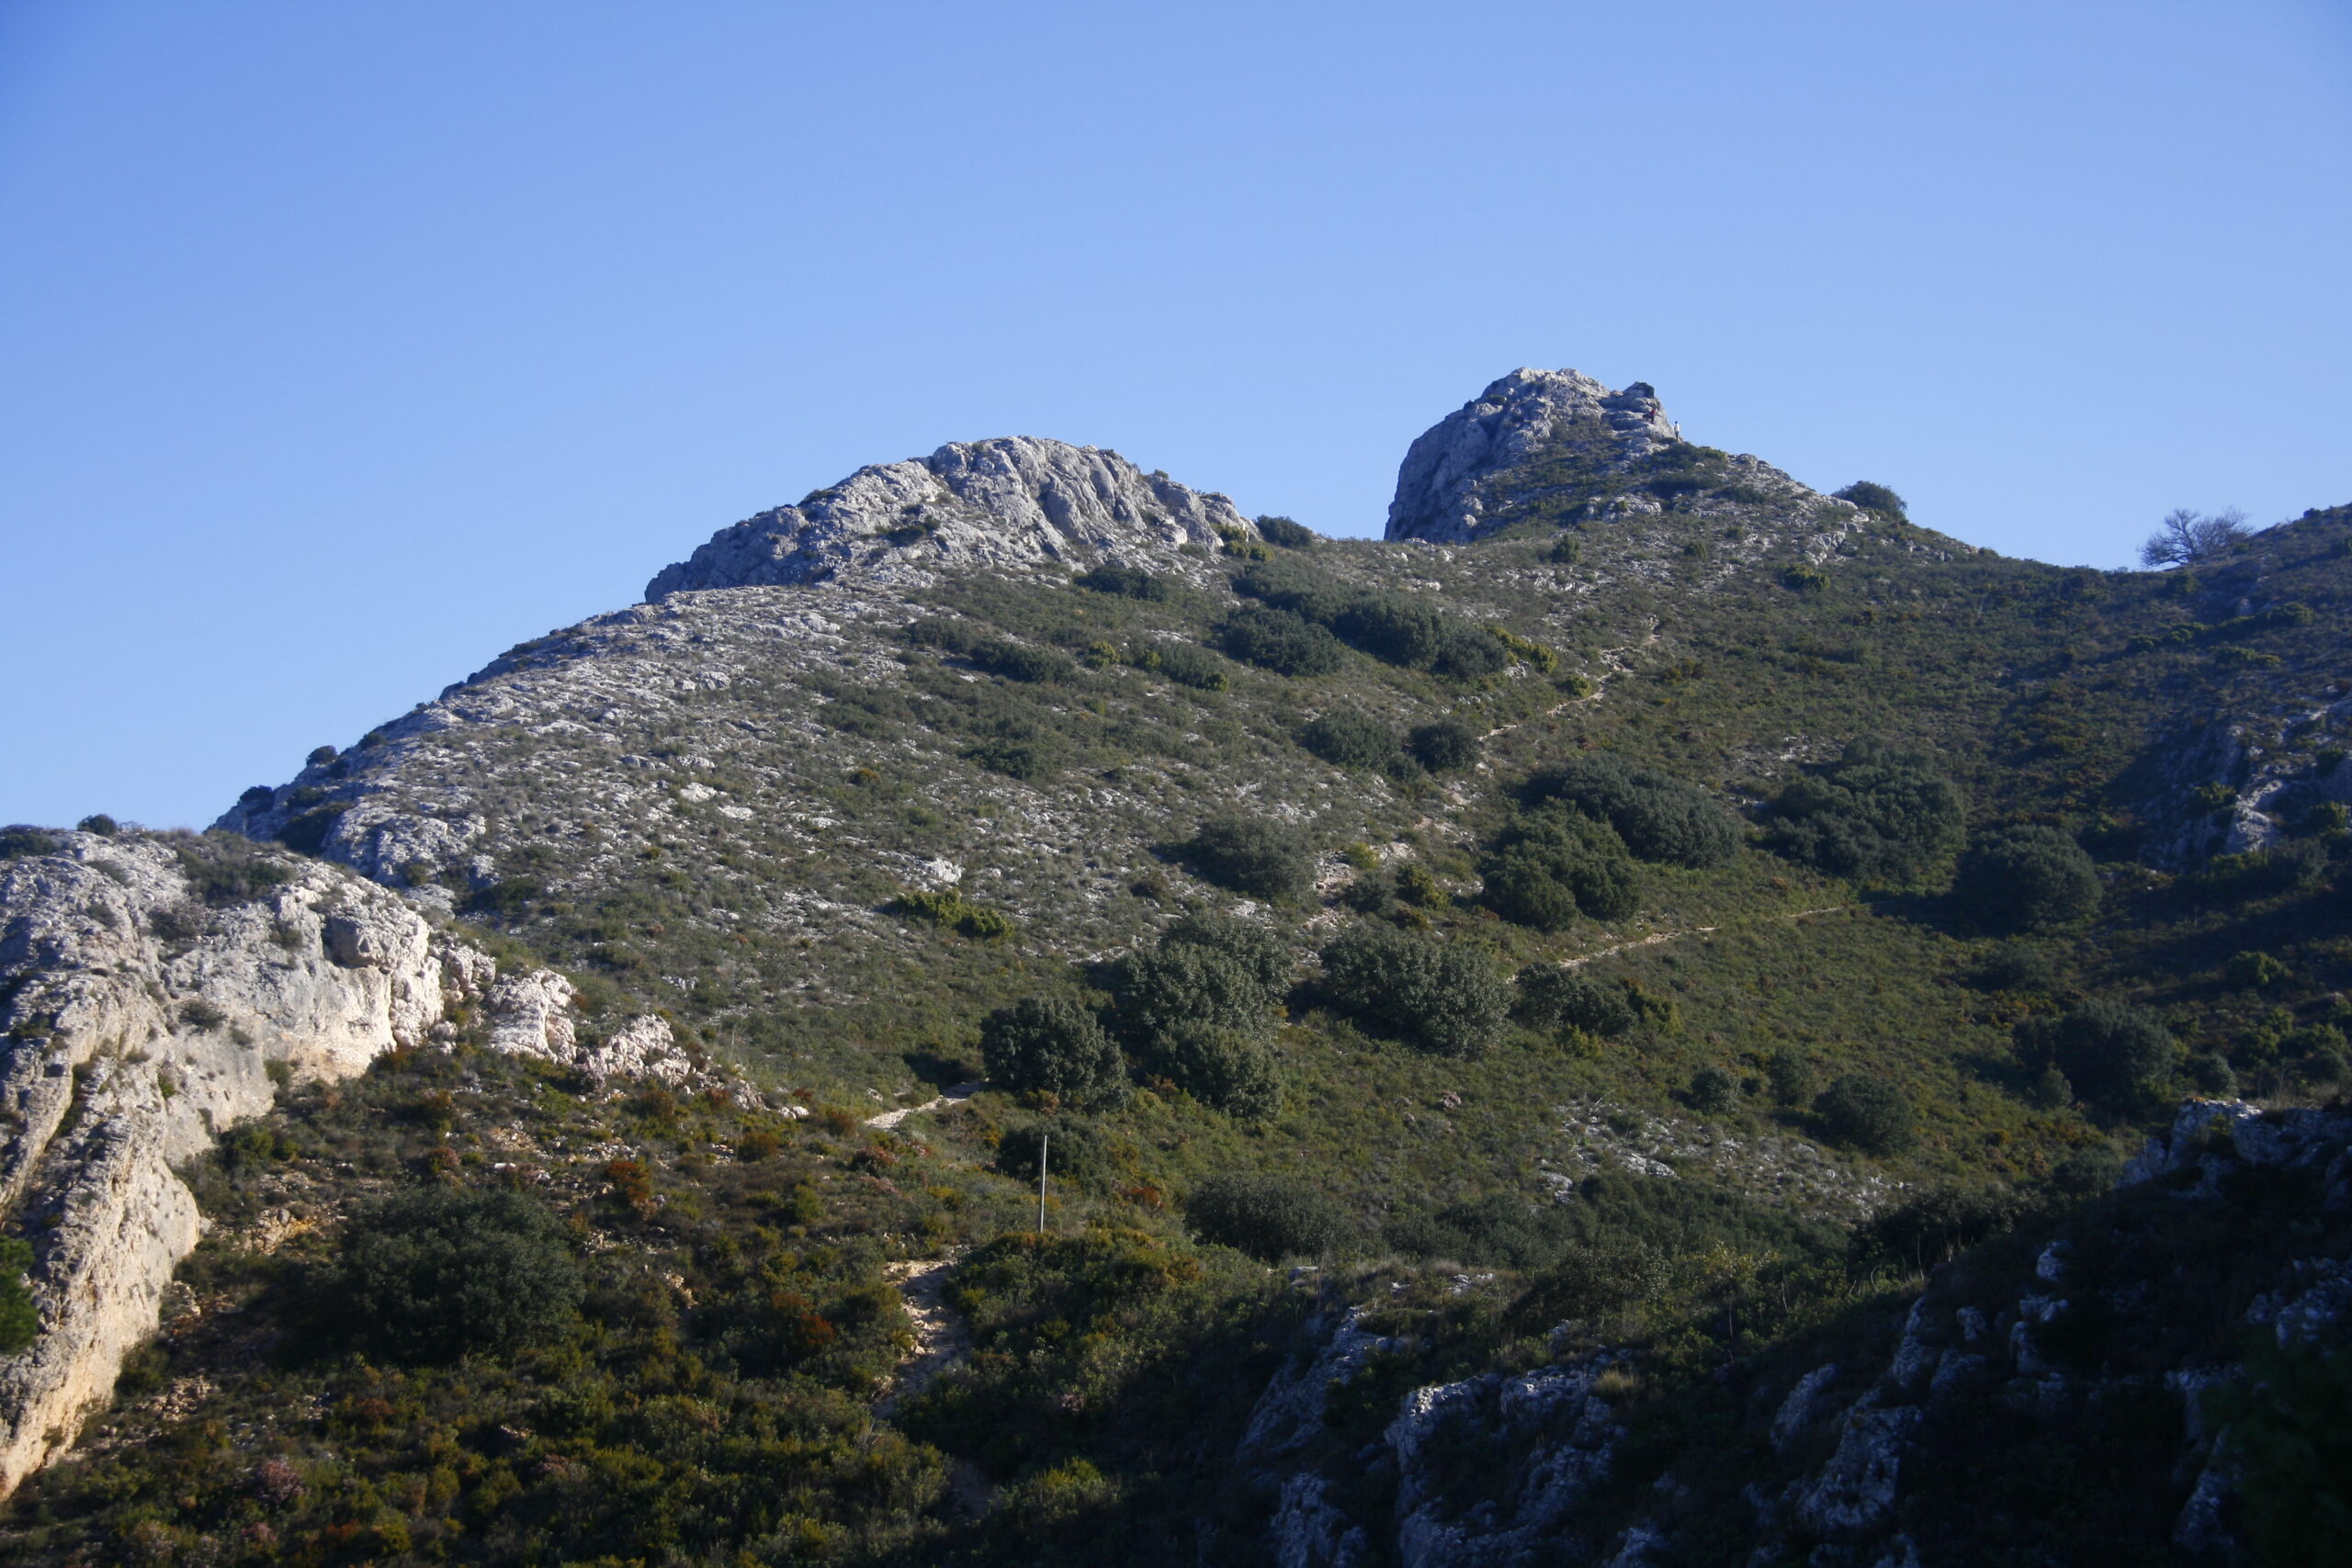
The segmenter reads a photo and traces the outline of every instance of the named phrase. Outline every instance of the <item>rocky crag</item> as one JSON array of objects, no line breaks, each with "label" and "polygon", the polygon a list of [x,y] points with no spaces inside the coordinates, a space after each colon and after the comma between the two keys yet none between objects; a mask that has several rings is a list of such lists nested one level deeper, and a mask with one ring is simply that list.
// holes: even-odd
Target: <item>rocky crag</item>
[{"label": "rocky crag", "polygon": [[85,1416],[107,1400],[126,1351],[154,1331],[164,1286],[204,1227],[194,1199],[175,1168],[209,1149],[217,1134],[268,1111],[281,1085],[353,1077],[388,1051],[429,1048],[456,1035],[451,1015],[476,1009],[494,1020],[493,1048],[572,1065],[590,1074],[627,1073],[682,1078],[691,1072],[658,1017],[631,1019],[597,1042],[580,1039],[567,981],[541,970],[499,979],[492,957],[441,931],[390,892],[340,869],[277,851],[243,852],[187,839],[78,832],[56,836],[51,852],[0,861],[0,1100],[7,1132],[0,1149],[0,1200],[37,1247],[31,1285],[42,1328],[30,1349],[0,1361],[0,1495],[73,1442]]}]

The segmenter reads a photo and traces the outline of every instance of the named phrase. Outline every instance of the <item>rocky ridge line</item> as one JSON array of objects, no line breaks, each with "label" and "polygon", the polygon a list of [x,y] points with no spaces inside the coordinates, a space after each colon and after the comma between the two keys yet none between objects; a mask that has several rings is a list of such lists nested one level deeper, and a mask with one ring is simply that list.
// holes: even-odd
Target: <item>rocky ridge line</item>
[{"label": "rocky ridge line", "polygon": [[685,560],[667,567],[647,584],[649,603],[680,592],[757,586],[789,586],[828,581],[850,570],[876,581],[922,581],[939,567],[1143,558],[1155,563],[1185,545],[1214,547],[1225,528],[1254,535],[1254,527],[1222,493],[1196,491],[1158,471],[1148,475],[1114,452],[1023,435],[944,446],[926,457],[864,468],[794,506],[777,507],[721,530]]}]

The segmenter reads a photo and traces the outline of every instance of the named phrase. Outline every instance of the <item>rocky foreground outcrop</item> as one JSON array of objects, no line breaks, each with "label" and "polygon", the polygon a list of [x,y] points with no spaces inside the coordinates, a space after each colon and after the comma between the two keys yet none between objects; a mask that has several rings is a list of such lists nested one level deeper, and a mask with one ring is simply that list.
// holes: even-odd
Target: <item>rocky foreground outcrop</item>
[{"label": "rocky foreground outcrop", "polygon": [[[1763,1374],[1728,1364],[1716,1379],[1747,1412],[1721,1443],[1690,1442],[1661,1474],[1635,1450],[1623,1391],[1639,1386],[1640,1357],[1609,1348],[1521,1374],[1490,1373],[1408,1391],[1376,1444],[1337,1457],[1322,1438],[1327,1405],[1383,1358],[1416,1348],[1363,1326],[1374,1306],[1327,1299],[1259,1403],[1235,1458],[1271,1508],[1268,1546],[1282,1568],[1530,1568],[1542,1563],[1644,1564],[1690,1548],[1693,1529],[1744,1539],[1753,1562],[1890,1568],[1985,1560],[1972,1516],[2000,1513],[1980,1468],[2003,1451],[2113,1454],[2118,1421],[2143,1428],[2154,1473],[2117,1472],[2162,1507],[2172,1548],[2190,1562],[2242,1559],[2233,1515],[2244,1463],[2219,1393],[2256,1374],[2211,1347],[2268,1339],[2282,1348],[2338,1342],[2352,1319],[2352,1264],[2342,1255],[2352,1217],[2352,1111],[2194,1100],[2124,1172],[2117,1194],[2075,1217],[1937,1271],[1878,1356]],[[1743,1480],[1732,1495],[1704,1502],[1724,1473]],[[2196,1254],[2200,1234],[2226,1237],[2221,1256]],[[2217,1301],[2224,1317],[2198,1323]]]},{"label": "rocky foreground outcrop", "polygon": [[1255,533],[1251,525],[1222,493],[1199,492],[1158,472],[1147,474],[1115,453],[1032,436],[944,446],[926,457],[868,467],[791,506],[775,508],[721,530],[685,560],[662,570],[646,586],[648,602],[684,591],[804,584],[832,579],[854,565],[876,581],[895,581],[944,565],[1000,565],[1165,555],[1185,545],[1215,546],[1223,528]]},{"label": "rocky foreground outcrop", "polygon": [[634,1019],[593,1043],[578,1037],[567,981],[540,971],[500,980],[493,959],[436,931],[396,895],[334,867],[216,838],[55,834],[55,851],[0,862],[0,1205],[36,1251],[30,1282],[41,1330],[28,1350],[0,1359],[0,1496],[73,1441],[85,1415],[107,1399],[125,1354],[155,1328],[164,1288],[205,1226],[193,1196],[174,1168],[208,1149],[218,1133],[268,1110],[280,1085],[356,1076],[385,1052],[455,1038],[452,1011],[486,1009],[492,1047],[546,1057],[598,1076],[616,1071],[681,1079],[691,1073],[659,1018]]}]

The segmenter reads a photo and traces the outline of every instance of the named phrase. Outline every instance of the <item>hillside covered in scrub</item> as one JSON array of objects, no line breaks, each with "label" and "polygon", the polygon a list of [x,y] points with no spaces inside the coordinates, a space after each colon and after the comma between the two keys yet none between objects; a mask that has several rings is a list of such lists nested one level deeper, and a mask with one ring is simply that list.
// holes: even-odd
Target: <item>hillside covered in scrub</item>
[{"label": "hillside covered in scrub", "polygon": [[[1914,524],[1884,484],[1819,493],[1760,460],[1687,441],[1648,388],[1520,370],[1414,443],[1383,541],[1330,539],[1095,449],[1012,437],[878,467],[724,530],[650,581],[646,603],[515,646],[467,681],[243,796],[202,836],[86,823],[0,834],[13,1269],[0,1297],[0,1405],[27,1462],[0,1539],[23,1562],[1600,1563],[2330,1561],[2344,1540],[2352,1223],[2350,508],[2252,532],[2192,526],[2170,570],[2105,573],[2000,558]],[[90,1237],[169,1206],[135,1284]],[[107,1150],[153,1199],[82,1176]]]}]

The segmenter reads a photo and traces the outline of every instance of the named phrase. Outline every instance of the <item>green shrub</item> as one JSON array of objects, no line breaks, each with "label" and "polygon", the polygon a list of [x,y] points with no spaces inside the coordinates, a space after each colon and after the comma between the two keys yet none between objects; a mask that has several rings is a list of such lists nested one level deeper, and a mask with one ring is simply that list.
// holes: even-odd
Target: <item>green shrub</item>
[{"label": "green shrub", "polygon": [[1687,1092],[1688,1100],[1692,1108],[1704,1114],[1719,1115],[1736,1110],[1740,1098],[1740,1081],[1736,1076],[1718,1065],[1701,1068],[1694,1076]]},{"label": "green shrub", "polygon": [[1100,1187],[1114,1171],[1098,1132],[1086,1122],[1059,1118],[1051,1122],[1008,1128],[1000,1141],[991,1165],[1000,1173],[1035,1189],[1041,1151],[1045,1156],[1046,1180],[1080,1188]]},{"label": "green shrub", "polygon": [[1154,658],[1150,667],[1179,685],[1207,692],[1223,692],[1230,687],[1229,665],[1215,653],[1187,643],[1155,643],[1149,646]]},{"label": "green shrub", "polygon": [[1035,648],[1003,639],[990,638],[975,644],[966,654],[972,663],[984,671],[1024,682],[1056,682],[1069,680],[1076,674],[1076,666],[1070,659],[1054,650]]},{"label": "green shrub", "polygon": [[980,1025],[980,1050],[990,1081],[1012,1090],[1048,1092],[1080,1106],[1113,1103],[1124,1096],[1126,1070],[1121,1055],[1091,1010],[1072,995],[1046,994],[1029,997],[989,1013]]},{"label": "green shrub", "polygon": [[1298,829],[1280,822],[1258,817],[1225,816],[1204,821],[1185,848],[1188,859],[1205,880],[1253,897],[1271,900],[1304,894],[1310,883],[1315,858],[1307,840]]},{"label": "green shrub", "polygon": [[1869,481],[1857,481],[1832,493],[1836,498],[1845,500],[1866,510],[1881,513],[1896,521],[1907,520],[1907,510],[1905,501],[1889,487]]},{"label": "green shrub", "polygon": [[1385,1240],[1398,1252],[1414,1257],[1502,1266],[1523,1270],[1538,1269],[1554,1261],[1572,1238],[1556,1205],[1532,1206],[1512,1193],[1495,1193],[1483,1198],[1448,1205],[1436,1211],[1407,1214],[1391,1221],[1385,1228]]},{"label": "green shrub", "polygon": [[1302,550],[1310,548],[1317,543],[1317,536],[1310,530],[1288,517],[1277,515],[1261,515],[1254,520],[1261,537],[1272,544],[1286,548]]},{"label": "green shrub", "polygon": [[1507,919],[1542,931],[1562,931],[1580,916],[1603,920],[1622,919],[1638,907],[1639,881],[1635,866],[1613,828],[1555,803],[1521,813],[1482,863],[1486,902]]},{"label": "green shrub", "polygon": [[1327,994],[1334,1005],[1376,1031],[1443,1056],[1472,1057],[1481,1054],[1496,1039],[1509,1013],[1510,991],[1487,953],[1476,949],[1379,924],[1361,923],[1341,932],[1321,950]]},{"label": "green shrub", "polygon": [[990,771],[1026,783],[1036,783],[1055,777],[1067,763],[1067,754],[1060,741],[1048,733],[1002,735],[985,739],[965,751],[966,758]]},{"label": "green shrub", "polygon": [[347,807],[338,804],[321,807],[300,813],[283,825],[277,835],[279,842],[303,854],[315,855],[320,853],[326,839]]},{"label": "green shrub", "polygon": [[1262,1120],[1274,1114],[1280,1108],[1283,1085],[1278,1063],[1261,1031],[1225,1028],[1204,1021],[1184,1021],[1159,1033],[1149,1059],[1150,1069],[1163,1075],[1202,1103],[1242,1120]]},{"label": "green shrub", "polygon": [[1342,646],[1329,630],[1288,611],[1259,605],[1238,608],[1220,624],[1217,634],[1221,649],[1232,658],[1285,676],[1303,677],[1329,673],[1339,668],[1345,659]]},{"label": "green shrub", "polygon": [[980,941],[996,941],[1010,936],[1015,929],[1014,922],[1001,910],[968,901],[956,890],[931,891],[907,890],[885,906],[886,911],[905,919],[923,920]]},{"label": "green shrub", "polygon": [[2144,1008],[2092,998],[2059,1019],[2034,1018],[2022,1021],[2012,1030],[2018,1055],[2030,1070],[2043,1065],[2055,1066],[2075,1091],[2091,1100],[2117,1100],[2137,1094],[2171,1069],[2175,1042],[2158,1015]]},{"label": "green shrub", "polygon": [[40,1331],[39,1316],[25,1278],[35,1259],[30,1244],[15,1238],[0,1239],[0,1355],[16,1355],[29,1347]]},{"label": "green shrub", "polygon": [[1623,987],[1601,984],[1553,962],[1527,964],[1517,976],[1518,1001],[1513,1012],[1524,1023],[1540,1030],[1572,1028],[1600,1038],[1618,1036],[1633,1026],[1635,1018]]},{"label": "green shrub", "polygon": [[1150,602],[1169,602],[1176,596],[1176,586],[1171,579],[1135,568],[1104,563],[1073,580],[1078,586],[1101,593],[1127,597]]},{"label": "green shrub", "polygon": [[1655,1245],[1642,1238],[1610,1230],[1566,1250],[1557,1263],[1539,1276],[1510,1309],[1512,1318],[1531,1327],[1567,1323],[1592,1323],[1642,1305],[1667,1292],[1672,1279],[1669,1260]]},{"label": "green shrub", "polygon": [[1871,1154],[1886,1155],[1901,1151],[1914,1140],[1913,1111],[1899,1089],[1881,1077],[1855,1072],[1837,1077],[1817,1098],[1815,1108],[1829,1136]]},{"label": "green shrub", "polygon": [[1340,1246],[1351,1228],[1338,1206],[1320,1190],[1274,1177],[1231,1175],[1213,1178],[1203,1183],[1185,1205],[1192,1228],[1202,1239],[1233,1247],[1269,1264],[1294,1256],[1321,1257]]},{"label": "green shrub", "polygon": [[2072,837],[2051,826],[2024,826],[1987,829],[1975,834],[1960,863],[1953,891],[1958,905],[1989,928],[2018,931],[2042,931],[2084,918],[2098,908],[2101,889],[2093,861]]},{"label": "green shrub", "polygon": [[2008,941],[1996,945],[1975,973],[1976,983],[1990,990],[2026,993],[2046,993],[2057,988],[2062,977],[2057,966],[2044,949],[2029,942]]},{"label": "green shrub", "polygon": [[1736,853],[1740,841],[1739,824],[1712,795],[1695,785],[1602,753],[1578,757],[1530,783],[1530,798],[1566,802],[1590,817],[1611,823],[1631,853],[1643,860],[1702,867],[1723,863]]},{"label": "green shrub", "polygon": [[292,881],[292,872],[276,860],[258,852],[253,842],[235,833],[209,831],[175,841],[175,855],[194,893],[207,904],[220,908],[258,898]]},{"label": "green shrub", "polygon": [[2027,1204],[2010,1189],[1996,1185],[1964,1186],[1938,1185],[1914,1194],[1897,1206],[1876,1216],[1862,1228],[1862,1239],[1868,1251],[1916,1269],[1932,1269],[1956,1254],[2015,1225],[2027,1213]]},{"label": "green shrub", "polygon": [[2232,987],[2242,989],[2268,989],[2280,984],[2291,976],[2289,967],[2275,956],[2259,951],[2245,950],[2233,954],[2225,966],[2225,979]]},{"label": "green shrub", "polygon": [[571,1325],[582,1293],[581,1275],[555,1217],[534,1198],[512,1190],[428,1188],[394,1194],[356,1213],[346,1227],[333,1261],[313,1279],[310,1294],[315,1314],[328,1330],[349,1335],[370,1351],[405,1361],[441,1362],[471,1352],[499,1353],[553,1339]]},{"label": "green shrub", "polygon": [[119,824],[107,814],[98,813],[85,817],[77,823],[77,830],[103,837],[114,837],[119,830]]},{"label": "green shrub", "polygon": [[1259,924],[1211,912],[1196,911],[1184,915],[1161,934],[1159,944],[1162,950],[1193,945],[1237,962],[1263,987],[1269,1006],[1279,1001],[1288,990],[1296,967],[1296,959],[1290,947],[1278,934]]},{"label": "green shrub", "polygon": [[2330,872],[2326,846],[2316,839],[2299,839],[2278,843],[2261,851],[2214,856],[2190,885],[2193,891],[2215,898],[2246,898],[2302,890],[2317,885]]},{"label": "green shrub", "polygon": [[1272,1025],[1274,998],[1269,987],[1240,960],[1207,946],[1181,942],[1127,955],[1118,965],[1115,977],[1116,1018],[1123,1032],[1138,1043],[1149,1043],[1184,1024],[1194,1023],[1262,1034]]},{"label": "green shrub", "polygon": [[1338,709],[1322,715],[1306,724],[1299,735],[1300,744],[1317,757],[1336,766],[1366,769],[1385,769],[1397,758],[1399,749],[1396,732],[1385,723],[1354,710]]},{"label": "green shrub", "polygon": [[1960,844],[1964,809],[1959,790],[1938,772],[1931,757],[1865,737],[1849,743],[1837,764],[1793,781],[1772,803],[1773,841],[1779,852],[1836,874],[1864,881],[1895,884],[1915,882]]},{"label": "green shrub", "polygon": [[1564,534],[1555,539],[1545,553],[1545,558],[1554,564],[1573,565],[1577,563],[1581,557],[1581,542],[1572,535]]},{"label": "green shrub", "polygon": [[1482,739],[1477,731],[1459,721],[1448,719],[1415,728],[1407,743],[1410,755],[1430,773],[1452,772],[1474,766],[1481,755]]}]

